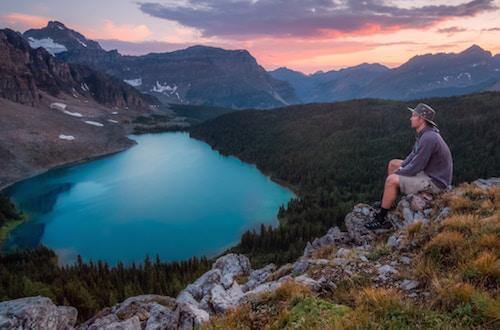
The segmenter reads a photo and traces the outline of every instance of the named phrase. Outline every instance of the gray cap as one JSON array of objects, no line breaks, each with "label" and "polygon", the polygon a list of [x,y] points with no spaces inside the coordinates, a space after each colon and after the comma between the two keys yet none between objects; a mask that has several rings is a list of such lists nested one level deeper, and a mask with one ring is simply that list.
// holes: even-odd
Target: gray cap
[{"label": "gray cap", "polygon": [[437,125],[434,121],[435,114],[436,114],[435,110],[430,107],[429,105],[423,103],[419,103],[415,108],[412,108],[408,107],[409,110],[415,113],[420,116],[429,123],[434,126],[437,127]]}]

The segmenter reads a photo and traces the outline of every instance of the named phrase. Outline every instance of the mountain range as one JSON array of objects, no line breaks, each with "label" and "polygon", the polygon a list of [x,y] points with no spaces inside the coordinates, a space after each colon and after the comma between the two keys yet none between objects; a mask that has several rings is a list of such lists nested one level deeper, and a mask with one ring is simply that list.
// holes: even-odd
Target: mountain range
[{"label": "mountain range", "polygon": [[320,71],[309,75],[283,67],[267,72],[247,50],[232,50],[198,45],[175,51],[134,56],[121,55],[117,50],[104,50],[98,43],[67,27],[61,22],[51,20],[45,28],[27,30],[23,35],[33,47],[43,47],[56,57],[70,63],[84,64],[94,69],[114,76],[134,87],[143,93],[153,95],[164,103],[203,105],[232,108],[270,108],[301,103],[331,102],[363,98],[374,98],[408,100],[426,97],[461,95],[476,92],[500,90],[500,54],[494,55],[475,44],[460,53],[444,53],[417,55],[398,67],[390,68],[378,63],[366,63],[338,70]]},{"label": "mountain range", "polygon": [[92,68],[117,77],[144,93],[153,95],[165,103],[205,105],[238,108],[270,108],[298,102],[292,87],[288,83],[275,79],[245,50],[225,50],[220,48],[201,46],[195,46],[176,51],[163,53],[152,53],[141,56],[123,56],[115,50],[107,51],[102,49],[97,42],[88,39],[79,33],[56,21],[51,21],[45,28],[27,30],[24,35],[33,47],[45,47],[57,57],[71,63],[84,64]]},{"label": "mountain range", "polygon": [[320,102],[329,102],[365,98],[376,98],[402,100],[407,100],[428,97],[461,95],[476,92],[500,90],[500,54],[493,56],[491,52],[487,51],[475,44],[460,53],[444,53],[420,55],[415,56],[403,64],[392,69],[377,63],[373,64],[365,63],[344,69],[325,72],[319,72],[309,75],[283,67],[270,72],[273,77],[290,83],[294,88],[303,103]]}]

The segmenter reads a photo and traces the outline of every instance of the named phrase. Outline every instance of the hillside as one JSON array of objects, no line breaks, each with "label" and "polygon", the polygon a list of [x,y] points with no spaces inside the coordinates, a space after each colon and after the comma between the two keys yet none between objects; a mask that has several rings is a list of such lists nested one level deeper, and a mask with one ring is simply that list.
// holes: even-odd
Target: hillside
[{"label": "hillside", "polygon": [[22,326],[64,329],[75,327],[79,329],[190,329],[196,328],[217,329],[295,329],[299,328],[318,329],[398,328],[424,329],[474,328],[497,329],[500,321],[500,246],[497,238],[500,233],[500,178],[481,179],[435,196],[423,193],[403,197],[389,217],[397,230],[373,232],[366,230],[363,224],[370,220],[374,209],[367,204],[357,204],[345,218],[346,232],[334,226],[326,234],[306,246],[299,260],[279,267],[271,263],[255,270],[245,255],[227,254],[217,259],[210,269],[181,291],[176,298],[152,294],[131,297],[111,307],[103,309],[93,317],[76,325],[78,311],[74,307],[54,305],[50,299],[42,296],[27,297],[0,303],[0,327],[15,327]]},{"label": "hillside", "polygon": [[[192,137],[203,140],[222,153],[234,155],[247,162],[256,164],[259,169],[278,181],[292,186],[298,193],[299,198],[291,201],[286,209],[281,209],[278,215],[281,225],[279,229],[261,229],[260,233],[247,232],[243,237],[240,246],[233,251],[254,255],[253,262],[286,262],[295,259],[300,253],[307,241],[320,235],[333,225],[342,225],[344,216],[352,207],[355,201],[373,201],[379,199],[382,192],[387,162],[394,158],[404,158],[411,149],[414,141],[414,133],[410,127],[408,106],[414,106],[421,100],[405,103],[401,102],[366,99],[328,104],[297,105],[269,111],[247,111],[226,114],[192,128],[190,132]],[[500,153],[500,137],[496,124],[500,119],[500,93],[491,92],[455,97],[422,100],[432,105],[437,112],[437,119],[442,135],[449,145],[454,159],[454,182],[468,181],[478,177],[497,176]]]},{"label": "hillside", "polygon": [[4,28],[0,33],[0,119],[0,169],[0,189],[14,182],[56,166],[87,159],[119,151],[132,146],[133,142],[126,137],[128,123],[135,117],[151,113],[158,102],[154,97],[143,95],[133,88],[111,76],[93,70],[81,65],[68,64],[53,57],[43,48],[33,49],[20,33]]}]

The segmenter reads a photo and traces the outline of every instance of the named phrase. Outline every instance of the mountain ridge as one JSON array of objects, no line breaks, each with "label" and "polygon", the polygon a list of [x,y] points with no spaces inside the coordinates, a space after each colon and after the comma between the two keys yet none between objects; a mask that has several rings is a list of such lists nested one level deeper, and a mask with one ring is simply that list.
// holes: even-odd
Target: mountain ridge
[{"label": "mountain ridge", "polygon": [[99,47],[84,47],[75,40],[83,37],[85,45],[91,41],[71,29],[61,30],[63,25],[53,25],[25,32],[25,38],[49,38],[67,49],[54,55],[70,63],[80,63],[114,76],[128,83],[143,93],[153,95],[165,103],[173,103],[244,108],[269,108],[298,102],[292,87],[288,83],[272,78],[247,50],[227,50],[217,47],[198,45],[170,52],[154,53],[138,56],[122,55],[116,50],[106,51]]},{"label": "mountain ridge", "polygon": [[[300,76],[302,73],[285,68],[280,68],[270,72],[275,78],[287,81],[294,86],[295,90],[302,98],[302,103],[340,101],[352,99],[371,98],[378,98],[400,100],[408,100],[426,97],[462,95],[469,93],[491,90],[498,90],[498,83],[500,79],[500,54],[493,55],[474,43],[473,45],[458,53],[431,53],[416,55],[397,67],[390,69],[377,63],[370,64],[364,63],[352,67]],[[354,71],[358,73],[355,77],[346,75]]]}]

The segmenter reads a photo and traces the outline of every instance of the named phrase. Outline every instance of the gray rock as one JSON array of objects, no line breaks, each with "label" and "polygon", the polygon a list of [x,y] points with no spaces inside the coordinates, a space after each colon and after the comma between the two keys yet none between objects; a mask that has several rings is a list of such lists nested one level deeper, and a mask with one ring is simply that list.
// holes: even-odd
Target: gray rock
[{"label": "gray rock", "polygon": [[448,217],[451,213],[451,208],[449,207],[446,207],[442,208],[439,214],[436,218],[436,221],[440,221]]},{"label": "gray rock", "polygon": [[406,226],[413,223],[414,219],[414,214],[410,207],[403,207],[402,212],[404,220],[403,226]]},{"label": "gray rock", "polygon": [[336,226],[331,228],[330,228],[328,232],[323,236],[319,238],[315,239],[311,245],[313,249],[317,249],[321,247],[331,245],[333,244],[346,243],[350,241],[350,237],[348,233],[340,231],[340,229]]},{"label": "gray rock", "polygon": [[412,210],[415,211],[421,211],[425,208],[426,208],[428,204],[428,200],[423,196],[420,194],[416,194],[411,197],[411,201],[410,205]]},{"label": "gray rock", "polygon": [[222,277],[221,280],[222,285],[227,289],[231,287],[234,277],[241,275],[248,275],[251,270],[251,265],[249,260],[246,256],[242,255],[233,254],[231,253],[218,258],[212,267],[213,270],[220,269]]},{"label": "gray rock", "polygon": [[292,274],[295,276],[306,272],[309,267],[309,260],[304,258],[300,258],[300,259],[296,261],[293,265],[293,269]]},{"label": "gray rock", "polygon": [[321,289],[321,282],[319,281],[317,281],[309,277],[308,275],[304,274],[294,278],[295,281],[308,287],[312,290],[317,291]]},{"label": "gray rock", "polygon": [[[222,277],[222,273],[220,269],[213,269],[208,271],[201,276],[192,284],[191,291],[196,292],[201,289],[201,295],[202,297],[208,294],[213,286],[217,285],[217,284],[221,283]],[[198,286],[198,289],[194,288]]]},{"label": "gray rock", "polygon": [[353,211],[346,215],[345,220],[345,224],[347,228],[349,235],[354,242],[359,245],[363,245],[372,242],[375,237],[375,233],[367,229],[364,225],[369,222],[373,220],[375,210],[370,206],[366,204],[357,204],[353,209]]},{"label": "gray rock", "polygon": [[377,271],[378,269],[379,274],[385,276],[391,274],[397,274],[398,272],[395,268],[390,265],[384,265],[379,267],[378,267]]},{"label": "gray rock", "polygon": [[226,290],[222,285],[217,285],[212,288],[211,293],[211,297],[210,302],[213,309],[215,313],[219,314],[224,313],[228,310],[236,307],[243,296],[244,295],[239,284],[234,282],[230,289]]},{"label": "gray rock", "polygon": [[471,183],[473,184],[479,187],[479,188],[486,189],[491,187],[500,185],[500,178],[494,177],[492,177],[488,179],[483,179],[481,178],[474,181]]},{"label": "gray rock", "polygon": [[243,292],[250,291],[248,290],[253,290],[254,288],[268,280],[268,279],[276,269],[276,266],[273,264],[269,264],[264,267],[253,271],[250,274],[248,281],[242,287]]},{"label": "gray rock", "polygon": [[326,259],[309,259],[308,261],[310,265],[322,266],[326,266],[326,265],[330,264],[330,260]]},{"label": "gray rock", "polygon": [[179,320],[178,323],[179,329],[188,329],[190,330],[208,321],[210,316],[206,311],[199,308],[193,305],[182,303],[178,305]]},{"label": "gray rock", "polygon": [[345,248],[341,248],[337,251],[336,255],[337,257],[342,258],[348,258],[352,251],[353,250]]},{"label": "gray rock", "polygon": [[401,256],[400,258],[400,262],[406,265],[407,265],[411,264],[412,260],[410,257],[405,256]]},{"label": "gray rock", "polygon": [[142,329],[140,319],[136,316],[133,317],[122,321],[118,320],[114,322],[96,327],[95,328],[91,327],[90,329],[109,330],[140,330]]},{"label": "gray rock", "polygon": [[150,316],[146,323],[145,330],[160,330],[164,329],[169,330],[174,330],[178,328],[179,317],[180,312],[179,309],[173,310],[169,309],[164,306],[158,304],[154,304],[150,310]]},{"label": "gray rock", "polygon": [[49,298],[40,296],[35,296],[6,301],[0,303],[0,329],[73,329],[77,318],[77,311],[74,307],[62,306],[55,306]]},{"label": "gray rock", "polygon": [[77,328],[90,330],[99,329],[136,329],[137,322],[139,322],[139,329],[150,326],[148,329],[158,329],[162,328],[160,325],[168,321],[169,324],[177,324],[177,320],[179,316],[177,310],[178,305],[175,299],[165,296],[150,294],[130,297],[120,303],[105,309],[92,318],[82,324]]},{"label": "gray rock", "polygon": [[332,261],[333,264],[337,266],[343,266],[349,263],[349,260],[344,258],[334,258]]},{"label": "gray rock", "polygon": [[283,280],[286,278],[291,280],[291,276],[286,276],[286,277],[279,279],[282,281],[273,281],[264,283],[256,287],[255,289],[245,292],[244,296],[246,297],[263,293],[264,292],[269,292],[274,290],[280,287],[286,280]]},{"label": "gray rock", "polygon": [[359,259],[364,262],[369,262],[368,258],[363,254],[359,254]]},{"label": "gray rock", "polygon": [[311,243],[309,242],[307,242],[305,249],[304,247],[303,257],[308,258],[312,256],[312,251],[313,253],[314,249]]},{"label": "gray rock", "polygon": [[406,291],[410,291],[416,289],[420,284],[418,281],[405,279],[400,285],[400,288]]},{"label": "gray rock", "polygon": [[387,241],[387,245],[392,248],[397,248],[399,245],[399,238],[397,234],[394,234],[390,236]]},{"label": "gray rock", "polygon": [[198,306],[199,303],[198,302],[191,294],[187,289],[185,289],[180,292],[176,299],[177,303],[184,303],[196,306]]}]

